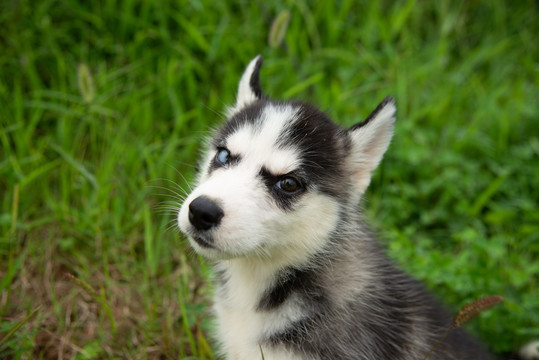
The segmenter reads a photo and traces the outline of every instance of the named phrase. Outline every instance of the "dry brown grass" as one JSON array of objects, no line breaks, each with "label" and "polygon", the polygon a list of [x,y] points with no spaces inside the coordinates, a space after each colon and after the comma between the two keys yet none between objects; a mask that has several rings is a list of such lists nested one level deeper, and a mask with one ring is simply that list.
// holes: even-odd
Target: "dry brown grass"
[{"label": "dry brown grass", "polygon": [[[185,329],[177,293],[180,289],[182,278],[189,277],[190,281],[187,290],[189,297],[185,300],[192,304],[203,304],[206,296],[200,293],[205,283],[189,266],[178,266],[169,276],[152,279],[150,285],[155,291],[151,299],[144,299],[140,292],[147,292],[146,284],[134,278],[126,278],[120,266],[110,266],[108,275],[98,271],[88,274],[76,274],[69,258],[64,258],[55,246],[44,246],[43,256],[32,256],[26,259],[19,274],[10,288],[9,304],[7,290],[3,291],[0,297],[5,314],[2,319],[12,324],[22,321],[31,310],[39,308],[36,314],[23,325],[26,339],[18,339],[4,351],[8,359],[10,350],[20,353],[20,346],[28,346],[22,358],[56,359],[91,358],[164,359],[177,359],[179,354],[193,355],[186,331],[190,331],[196,337],[206,337],[200,325],[205,315],[201,313],[189,321],[189,330]],[[176,252],[179,265],[185,257]],[[109,308],[112,318],[106,314]],[[18,332],[12,336],[17,337]]]}]

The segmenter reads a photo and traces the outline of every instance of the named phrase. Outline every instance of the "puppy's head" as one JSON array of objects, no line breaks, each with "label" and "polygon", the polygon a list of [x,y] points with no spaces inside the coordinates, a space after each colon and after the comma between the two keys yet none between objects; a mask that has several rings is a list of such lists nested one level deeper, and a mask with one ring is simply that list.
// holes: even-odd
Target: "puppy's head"
[{"label": "puppy's head", "polygon": [[222,128],[216,132],[204,157],[198,185],[186,199],[178,215],[179,227],[188,237],[195,250],[205,256],[216,259],[240,257],[255,257],[297,261],[309,256],[323,248],[333,231],[337,229],[341,212],[353,210],[368,185],[373,171],[381,159],[390,142],[395,117],[395,108],[392,98],[386,98],[366,120],[346,130],[336,125],[322,112],[310,105],[299,102],[280,102],[267,99],[260,88],[259,73],[262,60],[259,55],[249,64],[240,81],[236,105],[229,110],[229,118]]}]

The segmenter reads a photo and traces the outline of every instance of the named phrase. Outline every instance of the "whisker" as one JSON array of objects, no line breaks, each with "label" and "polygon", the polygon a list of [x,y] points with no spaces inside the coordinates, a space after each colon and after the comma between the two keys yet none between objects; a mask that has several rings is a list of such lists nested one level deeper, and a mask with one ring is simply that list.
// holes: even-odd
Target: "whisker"
[{"label": "whisker", "polygon": [[178,194],[172,195],[173,194],[160,193],[156,193],[153,195],[158,196],[160,196],[168,198],[171,198],[177,201],[181,202],[185,201],[186,197]]},{"label": "whisker", "polygon": [[159,209],[155,211],[155,213],[163,215],[168,215],[173,216],[177,214],[177,211],[175,211],[171,209]]},{"label": "whisker", "polygon": [[179,192],[167,187],[158,186],[154,185],[150,185],[147,187],[163,190],[168,192],[171,194],[165,193],[153,193],[154,196],[162,196],[169,197],[174,196],[179,199],[185,199],[188,195],[189,194],[184,191]]},{"label": "whisker", "polygon": [[178,228],[176,223],[172,223],[164,229],[164,232],[165,234],[172,230],[179,232],[179,228]]},{"label": "whisker", "polygon": [[[175,163],[183,166],[188,167],[192,169],[195,169],[196,167],[194,164],[185,162],[177,161],[175,161]],[[177,169],[173,166],[169,164],[166,164],[171,167],[175,170],[177,171]]]},{"label": "whisker", "polygon": [[[204,104],[204,107],[208,110],[215,114],[215,115],[219,116],[221,120],[225,120],[226,118],[226,112],[220,110],[216,110],[210,107],[206,104]],[[224,103],[223,101],[223,105],[225,105]]]},{"label": "whisker", "polygon": [[[160,178],[156,180],[169,182],[170,183],[179,189],[185,191],[179,184],[174,181],[170,179],[164,178]],[[186,183],[187,185],[188,183],[188,182],[185,178],[179,171],[172,167],[182,178]]]},{"label": "whisker", "polygon": [[[188,193],[184,188],[174,181],[170,179],[162,178],[158,178],[160,179],[155,179],[155,181],[159,180],[160,181],[164,181],[169,183],[173,185],[173,187],[182,192],[183,194],[188,195]],[[187,186],[189,189],[192,193],[192,189],[189,183],[183,174],[173,166],[171,165],[167,165],[171,168],[180,176]]]},{"label": "whisker", "polygon": [[183,180],[186,184],[190,191],[191,193],[193,190],[189,183],[185,177],[179,170],[172,166],[171,166],[176,172]]}]

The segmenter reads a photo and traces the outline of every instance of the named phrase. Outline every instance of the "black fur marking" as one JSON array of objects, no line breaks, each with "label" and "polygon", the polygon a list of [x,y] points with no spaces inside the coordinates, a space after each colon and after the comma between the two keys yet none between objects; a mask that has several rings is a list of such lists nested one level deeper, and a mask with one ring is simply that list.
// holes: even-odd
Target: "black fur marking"
[{"label": "black fur marking", "polygon": [[344,130],[330,120],[326,114],[309,104],[298,102],[290,102],[291,105],[299,108],[296,121],[283,131],[279,140],[278,145],[284,148],[292,146],[300,152],[301,164],[301,172],[309,175],[309,183],[315,185],[321,192],[336,196],[344,195],[341,192],[349,186],[344,186],[343,181],[348,181],[348,177],[345,171],[343,159],[347,156],[350,150],[350,141]]},{"label": "black fur marking", "polygon": [[263,100],[258,100],[251,104],[232,116],[218,131],[213,139],[212,144],[213,148],[216,149],[222,146],[226,146],[226,138],[242,127],[247,124],[255,125],[256,126],[260,120],[259,120],[267,101]]},{"label": "black fur marking", "polygon": [[[301,179],[298,175],[293,173],[291,174],[276,175],[272,173],[264,167],[262,167],[259,174],[263,181],[266,185],[269,192],[278,205],[280,207],[285,210],[290,210],[297,199],[301,195],[306,191],[305,185],[303,183]],[[284,191],[280,189],[276,185],[278,181],[287,176],[292,176],[300,182],[300,186],[297,191],[290,193]]]},{"label": "black fur marking", "polygon": [[394,103],[394,98],[391,96],[387,96],[387,97],[383,99],[381,103],[378,104],[378,105],[365,120],[353,126],[348,130],[352,131],[358,129],[362,127],[371,121],[388,103]]},{"label": "black fur marking", "polygon": [[249,85],[251,89],[255,95],[257,99],[262,99],[264,95],[260,84],[259,75],[263,60],[263,58],[259,55],[249,82]]},{"label": "black fur marking", "polygon": [[293,292],[301,296],[308,297],[310,301],[314,301],[320,304],[324,304],[325,300],[323,296],[323,292],[318,287],[316,280],[316,271],[312,269],[305,270],[305,269],[289,268],[284,270],[278,275],[274,285],[266,291],[259,301],[257,308],[258,311],[269,311],[278,307],[286,301]]}]

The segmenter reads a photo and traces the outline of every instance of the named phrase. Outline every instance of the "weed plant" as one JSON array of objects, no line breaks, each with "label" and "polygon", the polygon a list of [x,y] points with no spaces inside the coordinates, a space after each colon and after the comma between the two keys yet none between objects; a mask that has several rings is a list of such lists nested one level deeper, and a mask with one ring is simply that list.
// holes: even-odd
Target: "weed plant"
[{"label": "weed plant", "polygon": [[197,152],[208,131],[222,121],[225,105],[233,103],[238,79],[248,61],[260,52],[265,57],[262,82],[269,96],[304,99],[318,105],[344,126],[359,122],[387,93],[395,96],[399,108],[395,137],[362,205],[395,262],[423,281],[455,310],[481,295],[503,295],[505,302],[471,322],[471,329],[498,354],[511,352],[528,339],[539,337],[539,138],[538,5],[533,1],[282,1],[148,1],[4,0],[0,6],[0,357],[11,359],[181,359],[187,357],[214,359],[217,350],[210,341],[210,274],[177,232],[174,213],[193,175]]}]

